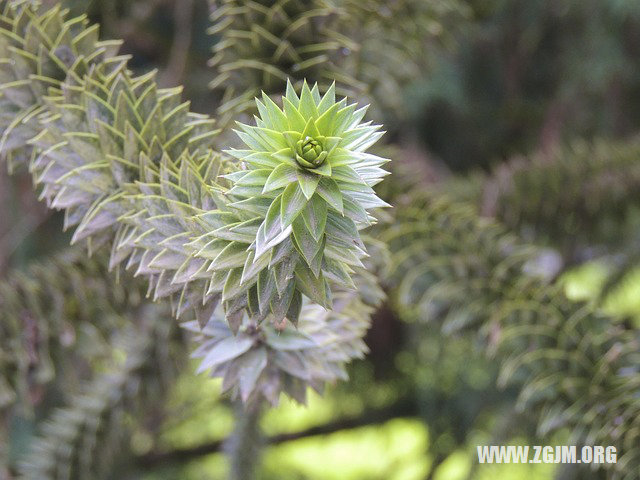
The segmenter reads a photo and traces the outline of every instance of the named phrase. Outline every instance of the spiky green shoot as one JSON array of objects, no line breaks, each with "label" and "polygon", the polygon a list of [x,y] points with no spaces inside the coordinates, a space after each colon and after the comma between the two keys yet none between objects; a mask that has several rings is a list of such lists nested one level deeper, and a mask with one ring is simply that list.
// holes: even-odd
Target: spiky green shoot
[{"label": "spiky green shoot", "polygon": [[330,295],[332,283],[353,288],[351,277],[354,267],[362,266],[361,259],[366,253],[358,231],[376,221],[369,213],[372,208],[388,206],[375,195],[373,188],[388,173],[380,167],[389,160],[365,152],[383,135],[379,126],[361,122],[367,109],[348,105],[346,99],[336,101],[333,84],[322,97],[316,84],[311,89],[305,81],[299,97],[289,82],[281,108],[265,94],[257,102],[259,114],[254,125],[238,124],[237,133],[248,148],[240,150],[234,149],[226,151],[243,162],[245,169],[226,176],[234,184],[228,193],[244,209],[266,212],[259,226],[255,242],[249,249],[256,262],[263,258],[291,257],[289,276],[299,291],[318,303],[327,307],[331,305]]}]

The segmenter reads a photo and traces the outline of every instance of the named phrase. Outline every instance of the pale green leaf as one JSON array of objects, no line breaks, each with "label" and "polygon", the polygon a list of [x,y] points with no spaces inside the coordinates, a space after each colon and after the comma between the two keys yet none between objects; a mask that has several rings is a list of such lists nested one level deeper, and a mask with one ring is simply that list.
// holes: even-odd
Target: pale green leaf
[{"label": "pale green leaf", "polygon": [[302,169],[297,169],[297,178],[299,186],[307,200],[311,199],[318,185],[320,178],[317,174],[307,172]]},{"label": "pale green leaf", "polygon": [[[286,115],[289,123],[290,129],[295,131],[302,132],[305,127],[307,122],[297,109],[291,102],[287,97],[283,98],[283,103]],[[251,146],[249,143],[245,142],[246,144]]]},{"label": "pale green leaf", "polygon": [[343,213],[343,197],[339,187],[335,181],[329,178],[321,178],[317,188],[317,194],[321,196],[331,207],[341,213]]},{"label": "pale green leaf", "polygon": [[248,351],[251,347],[254,341],[249,337],[228,337],[217,343],[208,351],[197,370],[197,373],[201,373],[221,363],[228,361],[241,355]]},{"label": "pale green leaf", "polygon": [[318,113],[316,107],[316,103],[314,100],[313,95],[306,80],[304,80],[302,89],[300,97],[300,101],[298,109],[304,118],[312,119],[317,117]]},{"label": "pale green leaf", "polygon": [[315,239],[310,233],[302,219],[299,218],[292,224],[293,230],[294,243],[301,254],[308,264],[310,265],[321,247],[321,243]]},{"label": "pale green leaf", "polygon": [[305,225],[315,240],[318,242],[324,233],[327,217],[327,203],[318,195],[314,195],[308,203],[302,213]]},{"label": "pale green leaf", "polygon": [[271,172],[264,184],[263,193],[267,193],[271,191],[279,189],[297,181],[297,168],[287,164],[281,164],[271,171]]},{"label": "pale green leaf", "polygon": [[320,115],[324,114],[326,111],[334,105],[337,105],[335,101],[335,82],[333,82],[320,101],[317,108]]},{"label": "pale green leaf", "polygon": [[307,203],[307,200],[303,192],[298,183],[294,183],[287,186],[281,196],[281,221],[284,228],[288,227],[295,220],[305,207]]}]

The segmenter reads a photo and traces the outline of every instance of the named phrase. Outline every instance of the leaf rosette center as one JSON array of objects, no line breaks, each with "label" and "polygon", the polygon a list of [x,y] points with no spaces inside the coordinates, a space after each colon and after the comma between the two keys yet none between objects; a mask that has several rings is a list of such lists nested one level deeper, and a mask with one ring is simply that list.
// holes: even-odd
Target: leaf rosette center
[{"label": "leaf rosette center", "polygon": [[307,135],[305,138],[300,140],[296,143],[296,147],[295,151],[296,155],[295,159],[300,166],[304,168],[314,169],[322,165],[328,156],[328,152],[324,149],[322,139],[321,137],[317,139]]}]

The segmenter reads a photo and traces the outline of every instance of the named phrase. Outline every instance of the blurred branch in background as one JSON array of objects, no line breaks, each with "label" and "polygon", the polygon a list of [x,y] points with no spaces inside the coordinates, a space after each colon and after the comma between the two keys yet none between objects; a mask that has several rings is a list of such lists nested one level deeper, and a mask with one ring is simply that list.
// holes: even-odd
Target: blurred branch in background
[{"label": "blurred branch in background", "polygon": [[[34,410],[40,418],[62,404],[67,405],[42,432],[47,439],[26,448],[34,451],[26,461],[17,445],[1,445],[3,464],[13,466],[24,460],[27,478],[47,478],[55,472],[70,469],[85,478],[110,465],[105,456],[102,466],[92,463],[95,448],[112,451],[115,444],[122,444],[121,426],[124,405],[146,390],[149,395],[144,412],[152,414],[151,401],[161,402],[157,385],[167,385],[184,355],[184,345],[169,319],[169,309],[144,302],[145,286],[128,278],[127,284],[114,287],[103,256],[90,260],[80,251],[75,249],[27,266],[26,271],[12,270],[0,284],[0,352],[0,416],[3,420],[2,438],[21,438],[21,433],[33,420]],[[95,422],[104,419],[105,431]],[[99,373],[106,369],[112,373]]]},{"label": "blurred branch in background", "polygon": [[[111,348],[125,359],[115,359],[115,364],[85,384],[69,399],[64,408],[56,409],[42,425],[38,437],[30,447],[30,453],[20,461],[20,473],[26,478],[58,478],[65,475],[74,478],[103,478],[119,470],[119,465],[127,465],[127,455],[131,454],[129,424],[141,422],[160,405],[175,373],[174,360],[167,355],[172,351],[168,348],[174,326],[166,320],[168,311],[153,305],[144,305],[141,309],[128,312],[138,318],[136,327],[123,328],[112,342]],[[157,417],[153,423],[160,424]]]},{"label": "blurred branch in background", "polygon": [[172,44],[169,53],[169,59],[158,80],[159,85],[167,87],[181,85],[184,81],[185,73],[189,57],[192,38],[192,30],[195,0],[183,0],[174,4],[174,31]]},{"label": "blurred branch in background", "polygon": [[35,232],[54,215],[32,195],[32,180],[25,175],[8,176],[5,169],[0,169],[0,202],[7,207],[0,210],[0,277],[9,266],[20,262],[19,256],[25,257],[29,256],[32,249],[46,249],[50,246],[44,241],[34,236]]},{"label": "blurred branch in background", "polygon": [[[387,407],[365,410],[359,417],[340,419],[292,433],[284,433],[264,438],[265,445],[276,445],[308,437],[325,435],[343,430],[353,429],[369,425],[378,425],[394,418],[416,416],[419,411],[414,396],[409,396],[396,401],[391,405]],[[220,452],[225,442],[220,440],[193,447],[168,451],[153,452],[140,456],[136,461],[143,467],[156,467],[166,463],[182,463],[208,454]]]}]

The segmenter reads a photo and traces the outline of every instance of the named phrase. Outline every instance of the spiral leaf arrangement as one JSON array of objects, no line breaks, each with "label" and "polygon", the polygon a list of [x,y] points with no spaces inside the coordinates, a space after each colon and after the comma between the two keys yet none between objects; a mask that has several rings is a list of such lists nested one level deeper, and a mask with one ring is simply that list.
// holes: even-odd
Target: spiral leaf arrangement
[{"label": "spiral leaf arrangement", "polygon": [[[139,281],[129,281],[126,288],[109,280],[105,256],[89,259],[79,252],[65,252],[59,256],[31,265],[26,272],[12,271],[7,280],[0,282],[0,410],[2,414],[17,402],[24,411],[30,408],[30,399],[38,396],[33,394],[57,378],[57,368],[66,364],[65,360],[76,350],[87,352],[82,358],[89,362],[104,352],[104,339],[130,321],[128,315],[139,308],[145,294],[145,285]],[[66,371],[65,380],[71,380],[70,372]]]},{"label": "spiral leaf arrangement", "polygon": [[[332,308],[332,294],[354,289],[353,272],[362,268],[366,250],[359,231],[376,221],[370,210],[385,205],[371,189],[386,173],[380,166],[387,161],[364,151],[382,135],[378,126],[362,121],[366,110],[336,99],[334,85],[321,97],[318,85],[303,84],[299,97],[289,82],[281,109],[267,96],[257,103],[257,126],[240,125],[238,135],[246,144],[246,150],[228,150],[234,161],[211,149],[217,131],[211,118],[189,112],[189,103],[180,101],[180,89],[157,89],[153,72],[136,78],[127,69],[127,57],[116,56],[118,43],[98,42],[97,27],[88,27],[85,18],[69,20],[60,8],[45,10],[32,2],[1,0],[0,55],[2,82],[0,101],[9,115],[0,116],[1,155],[18,167],[27,165],[48,205],[65,211],[65,228],[74,228],[73,242],[86,242],[91,252],[104,245],[111,248],[110,269],[128,268],[149,279],[149,294],[156,298],[170,297],[176,317],[193,311],[202,326],[223,314],[231,332],[237,335],[247,320],[257,327],[265,320],[279,329],[298,322],[306,298],[325,308]],[[361,337],[368,317],[367,312],[354,321]],[[357,346],[340,361],[362,354],[363,346]]]},{"label": "spiral leaf arrangement", "polygon": [[129,429],[130,418],[140,418],[151,405],[162,399],[175,375],[175,360],[167,347],[174,329],[172,324],[163,320],[161,306],[148,304],[139,310],[139,324],[134,327],[130,324],[120,330],[112,346],[124,354],[125,359],[115,363],[108,371],[99,375],[84,385],[80,392],[72,396],[67,406],[56,410],[44,423],[26,458],[21,462],[20,471],[23,479],[84,479],[107,478],[114,473],[114,464],[129,452],[126,433]]},{"label": "spiral leaf arrangement", "polygon": [[387,205],[371,189],[388,173],[379,167],[388,160],[364,152],[382,135],[377,125],[361,124],[366,108],[359,109],[343,100],[336,103],[334,85],[321,97],[316,84],[312,89],[305,82],[299,98],[289,82],[282,110],[265,95],[257,104],[261,115],[255,126],[239,124],[238,134],[248,148],[244,150],[231,149],[226,152],[244,162],[248,168],[225,176],[234,184],[227,194],[237,196],[244,209],[264,214],[247,222],[255,228],[255,248],[247,247],[240,239],[226,247],[235,250],[239,281],[247,287],[256,282],[255,294],[249,294],[249,300],[258,300],[250,308],[258,318],[267,314],[267,302],[271,302],[271,314],[278,312],[276,322],[285,316],[295,324],[302,305],[302,293],[325,308],[331,308],[329,280],[340,286],[354,288],[351,274],[356,266],[361,268],[365,247],[357,231],[371,224],[373,219],[366,210]]},{"label": "spiral leaf arrangement", "polygon": [[193,332],[200,344],[193,356],[202,360],[198,371],[209,370],[212,377],[222,378],[223,390],[245,403],[257,408],[263,399],[275,406],[279,401],[280,393],[284,392],[301,403],[305,403],[307,386],[322,394],[325,383],[346,379],[345,363],[354,358],[362,358],[367,349],[362,339],[370,323],[370,316],[385,298],[385,294],[378,285],[376,274],[370,272],[387,268],[386,247],[370,238],[365,238],[365,242],[374,255],[365,261],[368,269],[358,268],[353,279],[358,286],[358,291],[339,289],[335,295],[333,309],[327,310],[305,299],[301,307],[297,327],[275,325],[265,322],[258,324],[255,319],[245,314],[238,332],[234,333],[225,321],[222,312],[217,311],[202,329],[196,321],[187,323],[185,327]]},{"label": "spiral leaf arrangement", "polygon": [[536,412],[539,435],[544,436],[560,428],[567,428],[572,436],[569,444],[586,445],[616,445],[621,453],[611,478],[634,478],[640,465],[637,446],[639,439],[640,403],[637,399],[639,337],[637,330],[625,328],[624,319],[604,316],[586,304],[573,302],[565,296],[562,285],[551,283],[537,272],[536,264],[541,260],[540,251],[523,243],[497,223],[478,216],[473,205],[430,192],[414,191],[409,193],[395,223],[388,228],[383,237],[389,244],[392,254],[392,280],[396,288],[392,298],[405,318],[439,321],[444,332],[470,335],[483,343],[486,351],[497,358],[501,366],[499,381],[502,385],[511,382],[520,386],[519,408]]},{"label": "spiral leaf arrangement", "polygon": [[[37,10],[26,1],[11,2],[4,0],[0,4],[0,83],[3,87],[0,97],[0,158],[6,160],[10,168],[28,164],[32,151],[27,142],[40,131],[39,123],[33,120],[44,111],[43,98],[51,86],[59,86],[69,72],[79,68],[86,68],[116,54],[121,42],[117,41],[98,41],[98,26],[88,27],[85,16],[67,20],[58,6],[48,11]],[[82,67],[73,65],[81,59]]]},{"label": "spiral leaf arrangement", "polygon": [[212,377],[223,378],[223,391],[230,392],[232,398],[240,398],[244,404],[257,404],[264,399],[274,405],[278,404],[281,391],[286,393],[300,403],[306,403],[306,392],[308,385],[319,393],[323,392],[325,383],[346,380],[345,362],[355,358],[362,358],[368,350],[362,339],[369,326],[369,318],[374,308],[361,300],[355,292],[342,292],[336,295],[335,307],[329,311],[307,301],[301,306],[297,329],[290,326],[283,329],[267,325],[260,326],[245,316],[240,331],[235,336],[222,316],[212,318],[202,329],[196,321],[184,325],[199,338],[200,347],[192,355],[202,359],[199,371],[209,370]]}]

